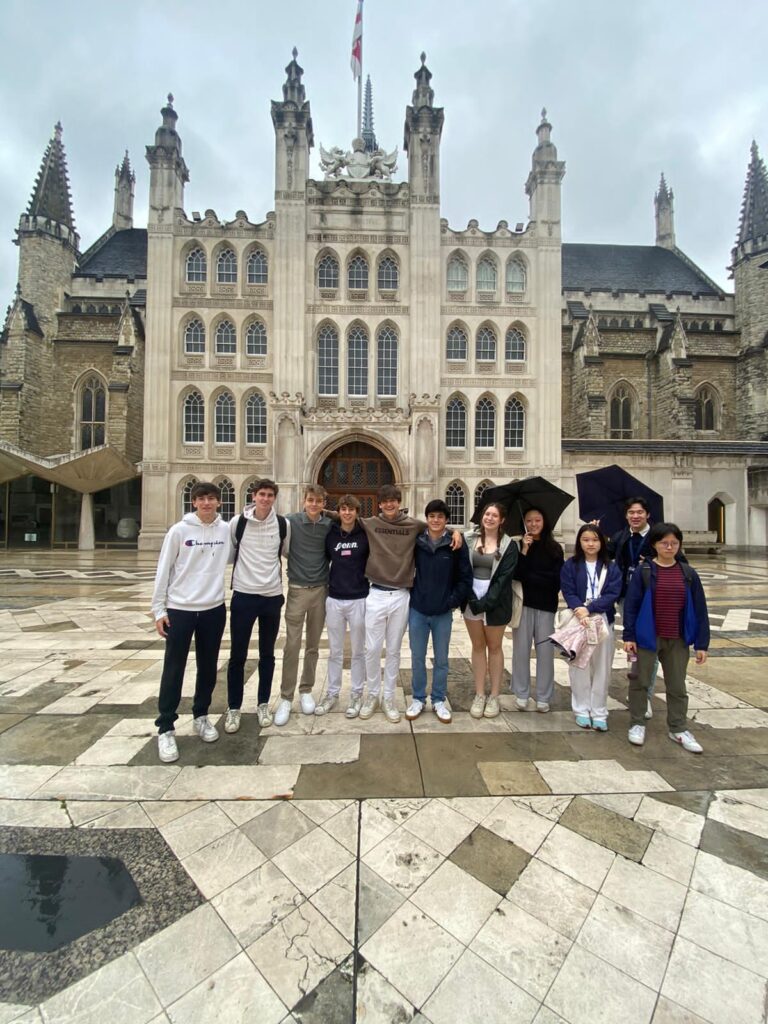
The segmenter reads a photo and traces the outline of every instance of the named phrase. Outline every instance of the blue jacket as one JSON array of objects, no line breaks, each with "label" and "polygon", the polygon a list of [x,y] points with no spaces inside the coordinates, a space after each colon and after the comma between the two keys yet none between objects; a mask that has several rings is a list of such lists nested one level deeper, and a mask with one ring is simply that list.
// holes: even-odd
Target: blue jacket
[{"label": "blue jacket", "polygon": [[[623,609],[624,623],[623,640],[637,643],[640,648],[656,651],[657,641],[653,602],[657,580],[657,566],[651,560],[648,571],[640,567],[633,575],[628,588]],[[683,569],[686,586],[686,599],[680,629],[682,638],[697,651],[705,651],[709,648],[710,634],[707,604],[702,585],[698,575],[688,564],[678,562]],[[648,572],[648,586],[644,580]]]},{"label": "blue jacket", "polygon": [[643,538],[638,549],[638,563],[633,564],[631,557],[631,549],[630,545],[631,531],[627,525],[611,537],[608,542],[608,553],[614,559],[622,577],[621,598],[626,594],[630,579],[637,565],[647,558],[652,558],[654,553],[648,543],[648,531]]},{"label": "blue jacket", "polygon": [[439,615],[458,607],[465,602],[472,589],[473,577],[467,545],[463,544],[455,551],[451,549],[451,535],[446,532],[436,548],[432,548],[425,531],[417,536],[414,549],[415,559],[415,578],[410,600],[411,607],[425,616]]},{"label": "blue jacket", "polygon": [[[589,602],[586,601],[588,582],[587,571],[584,559],[569,558],[563,565],[560,576],[561,590],[568,608],[587,607],[590,613],[605,613],[610,624],[615,620],[615,604],[621,592],[622,580],[621,572],[614,562],[609,562],[606,578],[600,594],[597,598]],[[603,567],[601,563],[597,563],[598,579]]]}]

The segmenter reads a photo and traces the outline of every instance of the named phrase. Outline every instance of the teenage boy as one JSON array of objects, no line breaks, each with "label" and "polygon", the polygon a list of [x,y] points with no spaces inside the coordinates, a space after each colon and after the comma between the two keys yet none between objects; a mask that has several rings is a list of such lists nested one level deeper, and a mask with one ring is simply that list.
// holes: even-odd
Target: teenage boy
[{"label": "teenage boy", "polygon": [[291,542],[287,560],[288,591],[285,612],[286,635],[281,680],[281,695],[274,712],[274,725],[283,727],[289,720],[297,682],[299,656],[302,644],[302,633],[305,633],[303,669],[299,686],[301,712],[308,715],[315,714],[315,702],[312,692],[315,682],[320,640],[326,615],[326,599],[328,591],[328,561],[325,544],[332,520],[323,514],[326,497],[325,489],[318,485],[307,485],[304,494],[303,511],[287,515],[291,533]]},{"label": "teenage boy", "polygon": [[231,649],[227,676],[228,704],[224,728],[226,733],[235,733],[240,729],[244,682],[244,668],[253,627],[258,621],[259,645],[257,716],[259,727],[268,727],[273,721],[269,706],[275,662],[274,649],[279,629],[281,608],[283,604],[281,569],[281,555],[290,549],[290,526],[284,517],[277,515],[273,507],[279,488],[271,479],[261,479],[254,482],[251,493],[252,503],[245,506],[242,516],[232,518],[229,525],[235,552],[235,564],[232,579],[233,592],[230,608]]},{"label": "teenage boy", "polygon": [[157,632],[166,642],[165,654],[158,701],[158,750],[160,761],[168,763],[176,761],[179,756],[174,729],[191,641],[194,636],[197,672],[193,702],[193,727],[203,742],[215,742],[220,736],[207,716],[216,680],[217,661],[226,618],[224,572],[232,550],[228,525],[219,517],[220,491],[216,484],[204,482],[193,486],[190,496],[194,511],[187,514],[167,532],[160,552],[152,601],[152,611]]},{"label": "teenage boy", "polygon": [[330,564],[328,596],[326,600],[326,623],[329,651],[326,695],[315,706],[315,715],[325,715],[337,705],[341,687],[345,632],[349,626],[351,653],[351,694],[345,717],[352,719],[359,716],[365,679],[365,609],[369,586],[365,573],[369,547],[367,535],[358,521],[359,500],[351,495],[345,495],[339,499],[339,521],[332,524],[325,540],[325,551]]},{"label": "teenage boy", "polygon": [[414,720],[421,714],[426,703],[427,670],[426,659],[428,641],[431,634],[434,658],[431,698],[432,708],[441,724],[450,724],[453,714],[447,698],[448,656],[454,609],[466,602],[472,591],[473,572],[466,544],[454,551],[451,546],[451,535],[446,529],[449,509],[443,500],[436,499],[429,502],[424,510],[428,529],[417,536],[415,546],[415,579],[410,599],[409,622],[409,636],[412,659],[412,700],[406,712],[406,719]]}]

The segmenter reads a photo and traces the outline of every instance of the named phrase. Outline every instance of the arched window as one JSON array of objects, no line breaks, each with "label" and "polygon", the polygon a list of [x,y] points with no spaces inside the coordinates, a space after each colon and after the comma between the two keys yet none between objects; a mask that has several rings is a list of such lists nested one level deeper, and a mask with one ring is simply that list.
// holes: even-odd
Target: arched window
[{"label": "arched window", "polygon": [[334,290],[338,288],[339,284],[339,261],[332,255],[327,253],[319,261],[317,267],[317,281],[319,289],[330,290]]},{"label": "arched window", "polygon": [[247,482],[244,488],[243,495],[243,505],[253,501],[254,488],[255,488],[257,481],[257,477]]},{"label": "arched window", "polygon": [[183,444],[202,444],[204,440],[204,401],[202,395],[197,391],[193,391],[186,396],[183,407]]},{"label": "arched window", "polygon": [[260,321],[255,321],[248,325],[246,333],[246,354],[249,356],[266,356],[267,352],[267,332],[264,323]]},{"label": "arched window", "polygon": [[378,268],[378,286],[379,290],[397,290],[399,283],[399,268],[395,259],[390,256],[385,256],[379,261]]},{"label": "arched window", "polygon": [[483,397],[477,403],[475,411],[475,447],[490,449],[495,448],[496,440],[495,434],[496,426],[496,411],[493,401],[487,397]]},{"label": "arched window", "polygon": [[478,260],[476,278],[478,292],[495,292],[497,287],[497,270],[495,262],[491,257],[485,256]]},{"label": "arched window", "polygon": [[494,485],[491,481],[486,480],[478,484],[474,492],[474,505],[475,509],[481,507],[483,500],[483,496],[488,489]]},{"label": "arched window", "polygon": [[476,340],[476,360],[494,362],[496,358],[496,336],[494,330],[488,327],[483,327],[478,330]]},{"label": "arched window", "polygon": [[333,396],[338,394],[339,376],[339,366],[338,335],[335,329],[329,325],[324,325],[318,333],[318,393],[322,396]]},{"label": "arched window", "polygon": [[258,393],[253,393],[248,397],[245,407],[246,443],[250,445],[262,445],[267,443],[267,412],[265,399]]},{"label": "arched window", "polygon": [[512,397],[505,402],[504,417],[504,449],[520,449],[524,447],[525,435],[525,411],[521,402],[516,397]]},{"label": "arched window", "polygon": [[526,289],[526,270],[524,265],[520,259],[516,258],[511,258],[507,264],[506,273],[506,291],[509,293],[523,293]]},{"label": "arched window", "polygon": [[455,255],[450,258],[447,268],[447,291],[464,292],[468,289],[468,270],[466,262],[462,256]]},{"label": "arched window", "polygon": [[184,350],[185,354],[201,354],[205,352],[205,327],[201,320],[197,319],[193,319],[187,323],[184,333]]},{"label": "arched window", "polygon": [[467,415],[465,403],[458,397],[453,397],[448,402],[446,408],[446,448],[466,448],[466,435]]},{"label": "arched window", "polygon": [[694,417],[694,425],[696,430],[706,430],[713,431],[717,429],[717,402],[715,392],[709,386],[702,386],[697,391],[695,396]]},{"label": "arched window", "polygon": [[206,281],[207,277],[207,260],[205,252],[202,248],[197,247],[190,251],[186,258],[186,279],[187,283],[202,283]]},{"label": "arched window", "polygon": [[266,285],[268,282],[268,258],[264,251],[258,249],[251,252],[248,257],[246,270],[247,276],[247,283],[253,285]]},{"label": "arched window", "polygon": [[227,248],[219,252],[217,259],[217,283],[222,284],[236,283],[237,279],[237,258],[235,252],[231,249]]},{"label": "arched window", "polygon": [[456,326],[450,328],[447,335],[446,348],[446,358],[449,360],[466,360],[468,351],[468,340],[466,332],[460,327]]},{"label": "arched window", "polygon": [[81,449],[85,450],[105,444],[106,412],[106,391],[102,380],[95,375],[85,380],[81,388],[80,401],[80,433]]},{"label": "arched window", "polygon": [[626,385],[620,384],[614,390],[610,402],[609,410],[610,420],[610,438],[615,439],[631,439],[633,434],[632,423],[632,397],[629,389]]},{"label": "arched window", "polygon": [[228,392],[223,392],[217,398],[215,404],[215,444],[233,444],[236,439],[236,423],[235,402],[233,396]]},{"label": "arched window", "polygon": [[367,290],[369,273],[368,263],[364,256],[358,254],[351,259],[348,266],[348,288],[351,290]]},{"label": "arched window", "polygon": [[353,397],[366,396],[368,392],[368,336],[366,330],[359,325],[355,325],[349,331],[347,338],[347,389],[348,395]]},{"label": "arched window", "polygon": [[237,352],[236,335],[236,330],[234,324],[229,320],[223,320],[217,326],[215,336],[215,350],[217,355],[224,355],[233,354]]},{"label": "arched window", "polygon": [[219,512],[223,520],[228,521],[235,515],[235,493],[233,485],[229,479],[223,478],[218,484],[221,494],[221,500]]},{"label": "arched window", "polygon": [[464,489],[460,483],[456,482],[452,482],[446,489],[445,496],[445,501],[448,508],[448,522],[455,526],[461,526],[465,525],[465,494]]},{"label": "arched window", "polygon": [[519,329],[513,327],[508,330],[506,334],[505,345],[505,361],[524,361],[526,358],[526,346],[525,339],[522,333]]},{"label": "arched window", "polygon": [[182,489],[181,496],[182,516],[194,511],[192,503],[191,493],[194,487],[197,485],[198,481],[194,476],[186,481]]},{"label": "arched window", "polygon": [[377,337],[377,396],[382,397],[391,397],[397,395],[398,371],[398,340],[396,332],[392,327],[385,325],[379,329]]}]

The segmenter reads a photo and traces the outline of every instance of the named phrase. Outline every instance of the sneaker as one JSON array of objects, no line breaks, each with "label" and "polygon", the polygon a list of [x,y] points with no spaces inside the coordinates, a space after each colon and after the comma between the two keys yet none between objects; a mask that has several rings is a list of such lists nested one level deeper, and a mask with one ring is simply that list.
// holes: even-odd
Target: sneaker
[{"label": "sneaker", "polygon": [[645,726],[639,725],[632,725],[628,732],[628,739],[631,744],[638,746],[642,746],[645,741],[645,736],[646,730]]},{"label": "sneaker", "polygon": [[490,696],[486,699],[484,711],[483,713],[484,717],[491,718],[498,716],[500,712],[500,706],[498,697]]},{"label": "sneaker", "polygon": [[292,706],[292,702],[285,699],[280,699],[277,704],[274,713],[274,724],[279,727],[286,725],[290,717]]},{"label": "sneaker", "polygon": [[647,703],[647,707],[644,716],[647,721],[653,717],[653,710],[650,698]]},{"label": "sneaker", "polygon": [[209,720],[207,716],[200,716],[193,719],[193,726],[194,730],[200,737],[203,742],[210,743],[217,741],[219,737],[218,731]]},{"label": "sneaker", "polygon": [[536,711],[540,713],[548,713],[550,710],[550,705],[548,702],[540,701],[536,703]]},{"label": "sneaker", "polygon": [[390,699],[384,698],[381,705],[384,714],[390,723],[395,724],[401,720],[401,715],[395,704],[394,699]]},{"label": "sneaker", "polygon": [[576,725],[584,729],[588,729],[592,726],[591,720],[589,716],[581,715],[577,715],[575,718]]},{"label": "sneaker", "polygon": [[264,703],[257,706],[257,717],[259,728],[265,728],[271,726],[273,723],[273,717],[268,704]]},{"label": "sneaker", "polygon": [[316,707],[316,703],[311,693],[302,693],[300,696],[300,705],[302,713],[306,715],[310,715],[314,714]]},{"label": "sneaker", "polygon": [[435,702],[433,705],[433,710],[439,722],[446,724],[450,724],[452,720],[452,713],[448,700]]},{"label": "sneaker", "polygon": [[241,722],[241,709],[234,709],[228,708],[226,714],[224,726],[225,733],[232,734],[240,730]]},{"label": "sneaker", "polygon": [[528,711],[528,698],[515,698],[515,705],[518,711]]},{"label": "sneaker", "polygon": [[592,727],[595,731],[602,732],[608,732],[607,720],[596,720],[592,719]]},{"label": "sneaker", "polygon": [[483,718],[486,703],[486,699],[485,695],[477,694],[474,698],[469,711],[471,717],[478,719]]},{"label": "sneaker", "polygon": [[336,696],[326,695],[322,700],[315,705],[314,712],[315,715],[320,716],[327,714],[336,706],[338,699]]},{"label": "sneaker", "polygon": [[172,731],[167,731],[158,735],[158,752],[160,761],[167,763],[175,762],[179,759],[179,754],[174,732]]},{"label": "sneaker", "polygon": [[703,753],[703,747],[695,739],[692,733],[688,730],[677,733],[669,732],[669,736],[673,741],[682,746],[684,750],[693,753]]},{"label": "sneaker", "polygon": [[405,713],[406,720],[414,720],[421,714],[424,709],[424,702],[415,698],[413,698]]},{"label": "sneaker", "polygon": [[377,709],[379,701],[378,696],[369,694],[362,702],[359,712],[360,719],[365,720],[370,719]]},{"label": "sneaker", "polygon": [[355,719],[361,714],[362,697],[351,697],[349,704],[345,712],[345,717],[348,719]]}]

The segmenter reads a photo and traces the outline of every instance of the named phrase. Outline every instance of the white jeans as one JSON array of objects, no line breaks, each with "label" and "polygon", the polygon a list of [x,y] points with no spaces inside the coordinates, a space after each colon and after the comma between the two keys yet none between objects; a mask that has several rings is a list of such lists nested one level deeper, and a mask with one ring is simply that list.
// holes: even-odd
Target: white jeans
[{"label": "white jeans", "polygon": [[329,648],[326,695],[335,697],[339,694],[341,687],[345,631],[349,625],[351,651],[351,690],[353,698],[362,696],[365,679],[366,598],[341,600],[328,597],[326,601],[326,625]]},{"label": "white jeans", "polygon": [[613,626],[607,624],[607,618],[604,616],[609,635],[596,647],[586,668],[579,668],[573,665],[568,666],[572,698],[572,708],[575,714],[591,718],[598,721],[606,721],[608,716],[607,699],[610,681],[614,648]]},{"label": "white jeans", "polygon": [[378,697],[381,686],[381,662],[382,646],[386,646],[384,674],[384,699],[393,699],[399,672],[401,646],[408,620],[410,595],[407,589],[385,591],[371,587],[366,603],[365,625],[366,635],[366,650],[365,655],[367,683],[369,696]]}]

